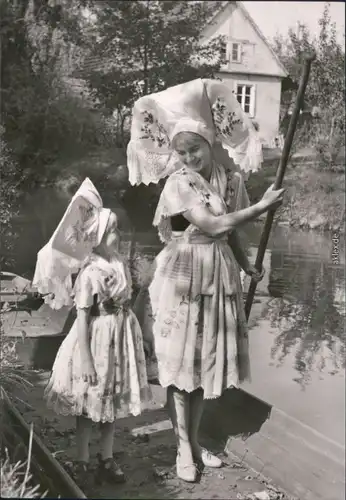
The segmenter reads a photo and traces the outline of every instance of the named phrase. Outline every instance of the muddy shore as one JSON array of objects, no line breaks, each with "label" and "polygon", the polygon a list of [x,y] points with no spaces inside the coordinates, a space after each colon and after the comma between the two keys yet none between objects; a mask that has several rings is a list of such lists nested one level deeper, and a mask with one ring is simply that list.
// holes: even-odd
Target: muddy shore
[{"label": "muddy shore", "polygon": [[[165,391],[153,385],[153,399],[148,408],[141,416],[122,418],[117,422],[114,449],[115,458],[122,466],[128,481],[123,485],[109,486],[93,486],[85,494],[90,498],[155,499],[163,498],[182,499],[191,499],[272,500],[299,500],[288,495],[271,483],[270,479],[264,477],[233,456],[225,454],[219,444],[212,439],[203,435],[203,444],[219,456],[224,462],[224,467],[220,469],[207,469],[203,470],[197,483],[189,484],[177,479],[175,472],[176,449],[174,436],[165,407]],[[24,417],[28,423],[33,422],[35,431],[43,440],[47,447],[67,470],[75,457],[75,419],[71,417],[60,417],[46,407],[42,397],[49,372],[37,372],[35,384],[24,394],[15,394],[31,406],[17,402]],[[95,423],[91,445],[91,466],[96,469],[96,455],[99,434]]]}]

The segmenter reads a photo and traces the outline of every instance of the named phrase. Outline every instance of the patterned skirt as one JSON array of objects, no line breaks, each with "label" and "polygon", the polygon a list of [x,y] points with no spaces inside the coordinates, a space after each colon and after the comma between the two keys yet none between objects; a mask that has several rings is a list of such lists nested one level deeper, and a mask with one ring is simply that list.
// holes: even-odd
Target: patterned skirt
[{"label": "patterned skirt", "polygon": [[226,241],[213,239],[200,235],[195,235],[188,240],[185,236],[175,237],[156,258],[154,275],[149,288],[141,290],[135,305],[134,310],[141,325],[144,337],[153,340],[155,356],[149,360],[147,368],[149,380],[157,377],[160,384],[164,387],[174,384],[178,389],[190,392],[203,387],[205,399],[218,398],[228,387],[238,387],[239,382],[250,379],[249,350],[247,328],[244,310],[239,268],[231,250]]},{"label": "patterned skirt", "polygon": [[131,311],[121,311],[116,314],[110,314],[91,317],[89,329],[91,351],[97,376],[97,385],[91,386],[83,380],[80,351],[78,342],[77,321],[73,325],[71,330],[63,342],[59,350],[54,363],[51,376],[45,391],[45,398],[49,407],[59,414],[66,415],[82,415],[96,422],[112,422],[119,417],[125,417],[130,413],[136,416],[141,413],[143,407],[150,397],[150,389],[148,385],[141,329],[135,316]]}]

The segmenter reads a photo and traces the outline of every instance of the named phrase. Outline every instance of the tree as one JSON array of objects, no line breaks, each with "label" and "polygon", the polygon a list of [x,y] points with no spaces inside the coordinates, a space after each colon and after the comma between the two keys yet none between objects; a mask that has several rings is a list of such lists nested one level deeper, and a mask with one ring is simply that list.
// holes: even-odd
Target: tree
[{"label": "tree", "polygon": [[82,74],[87,79],[90,90],[96,102],[110,113],[116,112],[119,133],[122,145],[126,144],[125,132],[133,103],[141,96],[199,77],[211,77],[219,68],[221,60],[223,40],[219,37],[207,44],[200,44],[200,33],[220,3],[181,1],[160,1],[147,0],[132,2],[124,1],[110,2],[95,2],[93,10],[95,20],[94,48],[90,56],[98,63],[92,72],[87,69]]},{"label": "tree", "polygon": [[0,169],[1,173],[6,173],[6,175],[1,175],[0,190],[0,238],[2,251],[0,258],[0,270],[3,270],[4,266],[12,264],[10,256],[13,248],[13,242],[14,238],[13,229],[13,219],[17,212],[16,207],[18,196],[18,191],[17,187],[20,182],[17,172],[17,166],[13,160],[12,155],[7,146],[4,140],[4,129],[0,124]]},{"label": "tree", "polygon": [[64,0],[58,2],[25,0],[18,2],[3,0],[0,5],[1,69],[2,122],[4,127],[3,139],[8,146],[20,171],[25,172],[33,182],[39,182],[49,170],[47,166],[58,157],[69,156],[85,150],[86,146],[96,144],[102,141],[102,120],[84,106],[80,99],[72,95],[64,79],[68,74],[81,49],[87,46],[87,38],[84,33],[85,27],[81,13],[85,4],[84,0],[75,0],[71,2]]},{"label": "tree", "polygon": [[[318,155],[321,166],[333,166],[341,149],[345,144],[345,112],[344,108],[345,88],[345,54],[342,47],[338,42],[335,23],[331,22],[329,11],[329,3],[326,3],[319,24],[319,33],[317,37],[312,37],[307,27],[301,24],[299,34],[290,29],[286,37],[278,36],[274,39],[273,47],[288,71],[292,80],[298,84],[305,51],[315,49],[317,56],[313,63],[309,81],[306,91],[305,104],[310,110],[312,115],[312,120],[300,129],[300,141],[306,146],[311,146]],[[282,91],[282,120],[287,116],[288,110],[292,103],[293,93],[292,88]]]},{"label": "tree", "polygon": [[[33,188],[41,186],[53,185],[61,174],[62,167],[81,156],[85,156],[99,146],[113,146],[113,135],[101,113],[90,110],[78,96],[72,95],[66,77],[75,62],[88,44],[87,22],[82,15],[86,0],[0,0],[1,74],[0,84],[1,100],[0,159],[1,184],[0,189],[0,237],[3,249],[0,266],[9,265],[8,258],[16,254],[16,233],[19,227],[16,223],[16,217],[25,198],[35,192]],[[39,216],[36,223],[41,224]]]}]

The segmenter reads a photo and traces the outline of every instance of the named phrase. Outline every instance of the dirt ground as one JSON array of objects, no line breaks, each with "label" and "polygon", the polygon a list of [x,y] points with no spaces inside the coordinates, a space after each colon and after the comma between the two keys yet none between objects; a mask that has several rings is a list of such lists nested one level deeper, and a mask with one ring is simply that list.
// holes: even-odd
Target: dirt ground
[{"label": "dirt ground", "polygon": [[[86,492],[80,485],[88,498],[129,499],[206,499],[263,500],[292,499],[265,478],[239,461],[233,456],[227,456],[218,448],[218,444],[204,436],[203,444],[218,455],[224,462],[222,469],[203,469],[197,483],[191,484],[179,480],[175,474],[176,444],[164,404],[165,393],[161,388],[153,386],[153,402],[148,410],[138,417],[120,418],[117,423],[114,450],[116,459],[122,467],[128,480],[124,485],[94,486]],[[46,408],[42,396],[48,373],[44,372],[38,374],[37,382],[26,395],[18,395],[31,405],[31,409],[19,403],[20,410],[28,423],[34,422],[34,429],[59,462],[68,470],[70,462],[75,459],[75,419],[71,417],[60,417]],[[97,426],[95,423],[91,446],[91,465],[96,468],[96,454],[99,450],[97,446],[99,435]]]}]

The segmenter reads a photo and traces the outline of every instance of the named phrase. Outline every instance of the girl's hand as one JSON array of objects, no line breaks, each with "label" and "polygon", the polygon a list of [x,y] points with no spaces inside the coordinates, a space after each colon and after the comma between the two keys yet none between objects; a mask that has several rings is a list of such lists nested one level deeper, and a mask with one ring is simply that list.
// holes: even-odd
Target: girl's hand
[{"label": "girl's hand", "polygon": [[117,282],[118,280],[118,276],[113,274],[109,275],[105,278],[105,280],[106,284],[110,287],[112,288]]},{"label": "girl's hand", "polygon": [[245,273],[253,279],[256,283],[260,282],[263,278],[265,273],[265,270],[262,266],[262,270],[260,273],[253,265],[249,265],[249,266],[245,271]]},{"label": "girl's hand", "polygon": [[143,346],[146,357],[151,358],[151,357],[153,354],[153,345],[151,341],[144,339],[143,340]]},{"label": "girl's hand", "polygon": [[283,200],[283,195],[285,191],[285,189],[283,188],[278,190],[274,190],[274,184],[272,184],[263,195],[262,200],[264,202],[268,209],[278,208],[281,204]]},{"label": "girl's hand", "polygon": [[97,384],[97,376],[93,361],[88,359],[89,360],[82,360],[82,379],[90,385],[93,386]]}]

